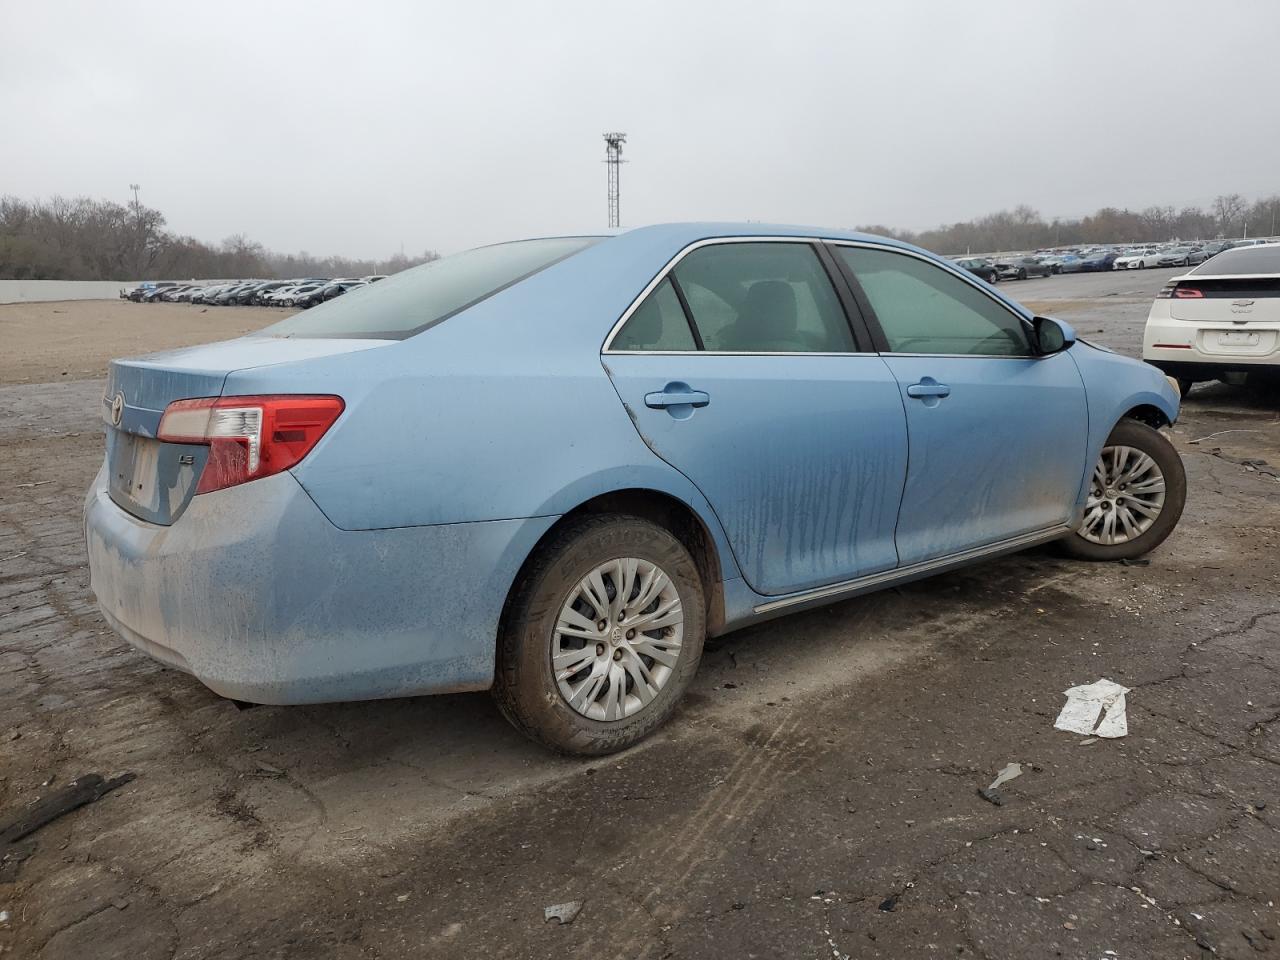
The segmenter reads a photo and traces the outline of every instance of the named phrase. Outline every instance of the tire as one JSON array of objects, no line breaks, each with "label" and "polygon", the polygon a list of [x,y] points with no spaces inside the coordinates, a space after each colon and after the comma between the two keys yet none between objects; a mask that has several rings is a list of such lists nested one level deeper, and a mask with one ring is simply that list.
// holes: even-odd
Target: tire
[{"label": "tire", "polygon": [[[1076,558],[1097,561],[1115,561],[1140,557],[1161,544],[1174,529],[1183,511],[1186,494],[1186,476],[1181,458],[1167,438],[1157,430],[1138,421],[1126,418],[1121,420],[1111,432],[1090,480],[1089,500],[1080,529],[1062,540],[1065,551]],[[1140,495],[1126,494],[1124,483],[1118,484],[1109,491],[1120,496],[1097,496],[1109,490],[1098,487],[1099,473],[1108,474],[1107,482],[1115,482],[1117,465],[1120,480],[1142,463],[1137,455],[1145,455],[1151,466],[1138,473],[1130,489],[1144,488]],[[1116,529],[1126,517],[1137,523],[1137,527]],[[1106,542],[1109,522],[1114,542]],[[1158,510],[1153,518],[1148,514],[1153,506]],[[1146,507],[1141,511],[1132,507],[1135,503]]]},{"label": "tire", "polygon": [[1022,280],[1026,280],[1028,276],[1026,269],[1020,269],[1017,276],[1017,279]]},{"label": "tire", "polygon": [[1189,378],[1177,378],[1177,381],[1181,398],[1185,399],[1197,381]]},{"label": "tire", "polygon": [[[644,519],[617,514],[583,516],[553,534],[526,566],[500,625],[493,695],[502,713],[522,733],[556,752],[594,757],[625,749],[644,739],[671,716],[697,670],[705,636],[705,593],[696,564],[681,542],[665,529]],[[625,630],[626,621],[636,619],[610,597],[605,612],[589,599],[584,586],[593,572],[607,594],[627,573],[606,568],[627,558],[639,562],[629,592],[634,600],[647,587],[645,565],[666,575],[668,585],[639,614],[652,616],[677,599],[682,622],[647,631]],[[553,665],[553,655],[571,656],[580,651],[582,657],[568,661],[558,677]],[[580,648],[574,649],[580,634],[560,632],[561,623],[575,630],[593,629]],[[625,705],[620,707],[611,694],[618,690],[613,677],[620,674]],[[664,658],[642,657],[635,637]],[[638,694],[639,675],[655,682],[645,684],[647,703]],[[608,681],[593,690],[597,669],[604,672]],[[579,706],[571,705],[569,693],[586,695]],[[607,717],[610,711],[622,711],[622,716]]]}]

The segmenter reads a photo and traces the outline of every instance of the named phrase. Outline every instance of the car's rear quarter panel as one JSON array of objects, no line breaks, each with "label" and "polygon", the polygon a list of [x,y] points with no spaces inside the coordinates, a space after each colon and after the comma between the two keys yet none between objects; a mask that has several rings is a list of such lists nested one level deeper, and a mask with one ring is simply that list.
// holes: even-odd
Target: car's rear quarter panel
[{"label": "car's rear quarter panel", "polygon": [[190,671],[223,696],[261,703],[323,702],[487,688],[493,676],[493,643],[506,594],[523,558],[550,526],[551,520],[514,520],[352,532],[339,530],[326,519],[288,473],[198,497],[176,525],[162,529],[129,516],[108,500],[104,475],[100,474],[86,502],[86,530],[93,589],[107,615],[128,639],[160,658]]}]

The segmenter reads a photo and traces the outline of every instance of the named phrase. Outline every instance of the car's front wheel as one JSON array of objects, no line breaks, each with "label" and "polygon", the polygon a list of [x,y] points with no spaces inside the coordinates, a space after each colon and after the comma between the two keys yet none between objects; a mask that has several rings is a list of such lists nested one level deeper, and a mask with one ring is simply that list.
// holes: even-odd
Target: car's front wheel
[{"label": "car's front wheel", "polygon": [[698,668],[705,634],[704,589],[695,563],[684,545],[666,529],[639,518],[614,514],[585,516],[556,531],[527,566],[502,622],[498,644],[494,696],[504,715],[527,736],[561,753],[600,756],[629,747],[647,736],[670,716]]},{"label": "car's front wheel", "polygon": [[1067,552],[1079,558],[1098,561],[1131,559],[1144,555],[1164,541],[1175,527],[1182,513],[1186,495],[1186,479],[1182,460],[1168,439],[1157,430],[1136,420],[1124,419],[1113,429],[1104,446],[1092,473],[1083,520],[1078,529],[1062,542]]}]

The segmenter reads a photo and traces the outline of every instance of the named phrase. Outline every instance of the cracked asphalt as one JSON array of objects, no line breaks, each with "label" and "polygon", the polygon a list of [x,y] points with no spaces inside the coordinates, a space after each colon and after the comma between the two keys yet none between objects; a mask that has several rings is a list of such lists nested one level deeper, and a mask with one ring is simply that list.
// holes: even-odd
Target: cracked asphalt
[{"label": "cracked asphalt", "polygon": [[[1280,481],[1272,474],[1280,460],[1280,396],[1218,384],[1196,387],[1171,435],[1187,463],[1190,493],[1181,525],[1145,566],[1080,564],[1044,548],[753,628],[711,643],[685,706],[658,736],[624,755],[586,763],[547,755],[508,729],[485,694],[246,711],[135,652],[106,629],[88,593],[79,504],[101,457],[96,371],[112,349],[104,334],[78,380],[42,357],[46,382],[0,384],[0,821],[81,774],[136,772],[136,781],[0,850],[0,955],[27,958],[652,958],[1180,958],[1280,956]],[[1135,354],[1150,297],[1168,271],[1060,278],[1007,285],[1015,296],[1075,323],[1083,335]],[[1103,677],[1128,686],[1129,736],[1095,741],[1052,729],[1066,688]],[[232,311],[197,319],[169,306],[139,305],[116,316],[134,340],[181,322],[216,339]],[[997,807],[977,795],[1009,761],[1023,764]],[[583,901],[571,925],[543,921],[547,905]]]}]

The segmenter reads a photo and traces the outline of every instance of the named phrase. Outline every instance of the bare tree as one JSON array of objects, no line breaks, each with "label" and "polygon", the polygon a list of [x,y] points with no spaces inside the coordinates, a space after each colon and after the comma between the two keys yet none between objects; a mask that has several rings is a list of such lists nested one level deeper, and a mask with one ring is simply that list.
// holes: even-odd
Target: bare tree
[{"label": "bare tree", "polygon": [[1241,223],[1247,207],[1244,197],[1238,194],[1221,195],[1215,198],[1213,205],[1213,214],[1217,221],[1219,231],[1225,236],[1231,235],[1234,226]]}]

